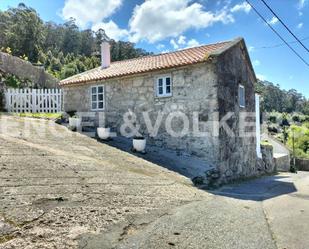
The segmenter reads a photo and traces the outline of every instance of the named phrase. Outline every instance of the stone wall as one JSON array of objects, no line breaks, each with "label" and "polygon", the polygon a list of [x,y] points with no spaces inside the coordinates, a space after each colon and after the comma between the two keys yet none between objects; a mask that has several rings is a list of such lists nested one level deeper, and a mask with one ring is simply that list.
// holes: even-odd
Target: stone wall
[{"label": "stone wall", "polygon": [[[213,136],[203,137],[195,137],[192,133],[193,112],[198,112],[200,115],[199,119],[200,123],[217,119],[216,113],[218,109],[217,94],[217,80],[212,63],[203,63],[198,65],[169,70],[164,70],[138,76],[105,81],[106,110],[105,110],[107,126],[115,127],[118,131],[123,122],[123,114],[130,110],[137,115],[136,125],[140,125],[140,132],[144,135],[148,136],[148,142],[159,146],[173,149],[203,157],[208,165],[215,167],[218,161],[218,137]],[[74,110],[84,112],[90,111],[90,95],[91,85],[86,85],[76,87],[64,88],[64,109],[67,111]],[[170,112],[180,110],[189,118],[190,124],[190,133],[183,137],[173,137],[165,130],[165,121]],[[155,90],[155,79],[157,76],[169,74],[172,78],[172,97],[156,97]],[[141,112],[148,112],[152,124],[154,124],[159,112],[163,112],[163,119],[157,136],[150,138]],[[177,132],[181,130],[183,126],[183,121],[175,118],[172,123],[173,130]],[[206,126],[200,131],[207,131],[214,133],[214,128],[210,125]],[[99,85],[99,82],[92,85]]]},{"label": "stone wall", "polygon": [[276,170],[279,171],[283,171],[285,172],[290,171],[290,156],[286,154],[280,154],[274,153],[274,161],[276,166]]},{"label": "stone wall", "polygon": [[309,159],[300,158],[296,158],[295,161],[296,165],[298,170],[303,171],[309,171]]},{"label": "stone wall", "polygon": [[[224,129],[220,127],[220,146],[219,167],[221,182],[227,182],[239,178],[253,177],[261,173],[257,163],[255,128],[255,94],[254,85],[256,80],[246,49],[244,42],[240,42],[233,47],[222,54],[217,59],[218,61],[216,70],[218,77],[218,96],[220,119],[232,112],[231,116],[228,121],[229,126],[233,135],[231,135]],[[247,132],[252,132],[252,135],[244,136],[241,133],[240,127],[241,117],[246,113],[253,113],[252,117],[245,120],[252,122],[251,129],[246,129]],[[245,108],[239,106],[238,89],[239,83],[245,87]]]},{"label": "stone wall", "polygon": [[277,171],[276,166],[276,165],[273,154],[273,146],[269,145],[261,145],[262,159],[258,159],[257,164],[257,172],[255,172],[256,175],[266,173],[273,173]]},{"label": "stone wall", "polygon": [[44,68],[38,67],[33,66],[31,63],[14,56],[12,56],[8,54],[0,52],[0,70],[6,73],[9,73],[14,75],[22,79],[28,79],[40,88],[54,88],[58,87],[58,83],[60,81],[49,74],[45,72]]},{"label": "stone wall", "polygon": [[[250,177],[274,170],[273,165],[268,165],[264,159],[259,162],[256,154],[255,121],[255,97],[254,86],[256,79],[243,41],[239,42],[224,53],[210,56],[208,62],[175,69],[159,71],[137,76],[104,81],[105,88],[106,110],[105,110],[107,126],[112,127],[119,131],[119,127],[123,124],[123,114],[129,110],[138,115],[136,125],[140,125],[140,132],[148,138],[147,142],[160,146],[199,156],[204,159],[208,169],[213,168],[209,171],[202,172],[199,177],[203,178],[207,184],[215,185],[231,181],[235,179]],[[204,137],[196,137],[192,132],[183,137],[173,137],[167,133],[164,125],[166,117],[174,110],[179,110],[187,115],[190,121],[190,131],[192,131],[192,112],[199,112],[200,131],[209,131],[211,135]],[[86,112],[90,111],[90,97],[91,86],[101,84],[97,83],[64,88],[64,110],[69,111],[75,111]],[[173,85],[173,97],[159,98],[155,96],[155,77],[166,74],[171,74]],[[157,136],[150,138],[146,131],[142,112],[148,112],[153,126],[159,112],[165,114]],[[239,130],[240,126],[240,117],[243,112],[252,112],[252,125],[251,129],[252,135],[248,137],[242,137]],[[222,118],[230,112],[234,113],[227,123],[235,136],[231,136],[223,129],[211,122],[206,121],[217,121]],[[238,84],[245,85],[246,108],[240,108],[238,101]],[[172,127],[176,130],[182,129],[183,123],[175,118]]]}]

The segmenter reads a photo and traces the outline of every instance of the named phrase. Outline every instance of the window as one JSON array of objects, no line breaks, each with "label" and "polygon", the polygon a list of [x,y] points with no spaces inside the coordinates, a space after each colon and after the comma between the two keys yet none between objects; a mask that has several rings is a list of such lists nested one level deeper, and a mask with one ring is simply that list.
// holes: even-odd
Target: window
[{"label": "window", "polygon": [[239,101],[239,106],[241,107],[245,107],[245,89],[243,85],[239,85],[238,93]]},{"label": "window", "polygon": [[104,86],[93,86],[95,87],[91,87],[91,109],[94,110],[104,110],[104,105],[105,107],[104,100]]},{"label": "window", "polygon": [[163,77],[158,77],[157,80],[156,84],[157,96],[160,97],[165,97],[172,96],[172,86],[171,77],[169,76],[165,76]]}]

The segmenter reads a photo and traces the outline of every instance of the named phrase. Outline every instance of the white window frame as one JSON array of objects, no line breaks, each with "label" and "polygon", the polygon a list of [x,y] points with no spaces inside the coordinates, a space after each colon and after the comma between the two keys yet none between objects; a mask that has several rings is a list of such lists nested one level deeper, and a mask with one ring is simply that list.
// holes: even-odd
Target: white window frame
[{"label": "white window frame", "polygon": [[[99,85],[95,86],[91,86],[90,91],[90,96],[91,110],[94,111],[103,111],[105,108],[105,86],[103,85]],[[101,93],[98,92],[99,87],[101,87],[103,88],[103,92]],[[103,95],[103,101],[99,101],[99,95]],[[103,104],[103,108],[99,108],[99,103],[102,102]],[[92,97],[95,96],[96,96],[96,101],[93,101]],[[96,104],[96,108],[93,108],[93,103],[95,102]],[[96,90],[96,91],[94,94],[93,91],[94,87]]]},{"label": "white window frame", "polygon": [[[157,77],[156,76],[156,81],[155,85],[156,89],[156,96],[159,97],[171,97],[172,95],[172,79],[171,75],[162,75]],[[168,93],[166,92],[167,88],[167,78],[171,79],[170,80],[170,93]],[[159,84],[160,78],[162,81],[162,88],[163,92],[161,95],[159,92],[159,88],[160,88]]]},{"label": "white window frame", "polygon": [[[246,104],[246,103],[245,99],[246,101],[245,94],[245,89],[244,85],[239,84],[238,91],[239,105],[241,108],[245,108]],[[240,93],[240,89],[243,89],[243,104],[242,106],[242,101]]]}]

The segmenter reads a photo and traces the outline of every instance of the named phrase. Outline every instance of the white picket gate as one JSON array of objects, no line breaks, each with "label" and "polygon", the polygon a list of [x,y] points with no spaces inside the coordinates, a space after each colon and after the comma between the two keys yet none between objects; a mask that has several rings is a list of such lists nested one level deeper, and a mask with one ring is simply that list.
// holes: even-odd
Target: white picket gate
[{"label": "white picket gate", "polygon": [[37,113],[56,113],[62,111],[62,89],[8,89],[5,94],[6,98],[6,107],[9,112],[15,112],[20,113],[24,112]]}]

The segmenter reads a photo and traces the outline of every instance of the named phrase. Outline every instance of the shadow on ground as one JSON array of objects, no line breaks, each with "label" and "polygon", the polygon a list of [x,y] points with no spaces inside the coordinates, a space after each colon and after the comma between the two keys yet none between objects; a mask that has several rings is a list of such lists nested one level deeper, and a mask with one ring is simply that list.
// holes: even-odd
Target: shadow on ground
[{"label": "shadow on ground", "polygon": [[269,199],[279,196],[293,193],[298,191],[297,190],[294,184],[291,176],[283,176],[276,175],[272,176],[266,176],[258,178],[251,180],[244,181],[240,183],[227,185],[220,188],[214,191],[209,191],[216,195],[224,196],[244,200],[263,201]]},{"label": "shadow on ground", "polygon": [[101,140],[97,140],[108,145],[119,149],[141,158],[145,160],[180,174],[187,177],[191,179],[199,175],[203,175],[206,170],[211,169],[211,168],[206,162],[196,156],[188,155],[176,151],[158,147],[159,146],[152,146],[147,144],[146,152],[145,154],[136,152],[132,152],[132,140],[124,137],[116,137],[107,141]]},{"label": "shadow on ground", "polygon": [[[119,137],[106,141],[100,141],[121,150],[122,150],[153,163],[185,176],[191,179],[196,176],[201,174],[210,168],[205,162],[197,157],[186,155],[182,155],[174,151],[147,145],[147,153],[145,154],[132,152],[131,147],[131,140],[123,137]],[[242,181],[236,184],[227,185],[213,191],[208,191],[211,193],[217,195],[229,197],[244,200],[262,201],[282,195],[289,194],[297,191],[297,190],[290,175],[284,176],[275,175],[273,176],[268,176]]]}]

